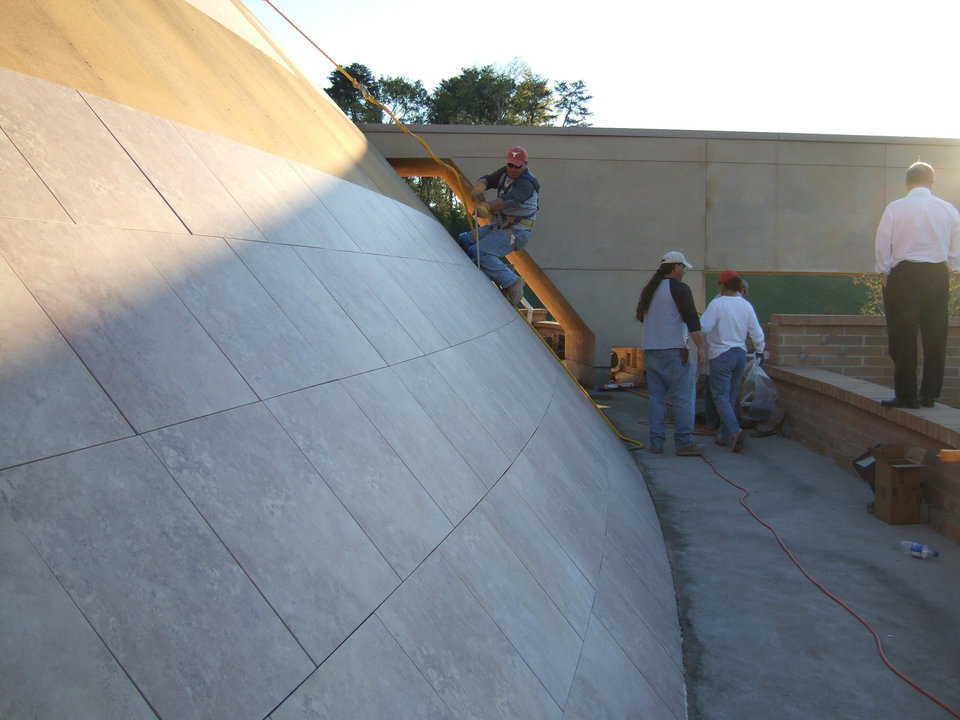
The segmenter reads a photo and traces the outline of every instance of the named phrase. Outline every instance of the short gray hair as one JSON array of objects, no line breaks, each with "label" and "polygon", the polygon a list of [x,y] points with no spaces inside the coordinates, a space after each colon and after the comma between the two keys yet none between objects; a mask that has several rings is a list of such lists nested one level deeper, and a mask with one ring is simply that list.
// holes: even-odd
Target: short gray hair
[{"label": "short gray hair", "polygon": [[910,166],[906,173],[906,184],[914,186],[932,186],[935,178],[935,172],[933,167],[929,164],[925,162],[917,161]]}]

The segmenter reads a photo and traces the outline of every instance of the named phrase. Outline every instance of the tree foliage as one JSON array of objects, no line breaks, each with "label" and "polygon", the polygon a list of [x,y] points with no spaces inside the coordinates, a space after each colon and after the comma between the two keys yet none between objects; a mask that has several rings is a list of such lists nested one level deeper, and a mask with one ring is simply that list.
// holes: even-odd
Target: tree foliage
[{"label": "tree foliage", "polygon": [[516,84],[512,78],[489,65],[479,68],[466,68],[459,75],[442,80],[434,91],[432,98],[430,119],[431,123],[440,124],[495,125],[509,124],[510,105]]},{"label": "tree foliage", "polygon": [[[885,315],[883,299],[883,280],[880,275],[872,274],[862,274],[854,277],[853,281],[855,285],[865,286],[867,290],[867,298],[860,308],[860,313],[864,315]],[[948,313],[951,318],[960,315],[960,278],[951,273],[949,283]]]},{"label": "tree foliage", "polygon": [[588,126],[587,118],[594,113],[588,109],[587,104],[593,97],[587,93],[585,81],[580,80],[570,83],[563,81],[556,83],[554,91],[556,95],[554,106],[558,112],[562,126]]},{"label": "tree foliage", "polygon": [[536,75],[527,66],[523,66],[519,76],[514,79],[514,90],[510,101],[509,124],[535,126],[549,125],[557,115],[551,111],[554,101],[547,79]]},{"label": "tree foliage", "polygon": [[[503,67],[489,65],[465,68],[457,75],[443,79],[432,92],[428,92],[421,81],[401,77],[377,76],[365,65],[356,62],[345,68],[403,122],[416,124],[428,122],[438,124],[546,126],[558,119],[563,126],[588,125],[586,119],[592,114],[587,105],[591,98],[583,81],[555,83],[552,90],[548,78],[535,74],[527,64],[518,59]],[[358,90],[337,70],[329,75],[330,86],[325,90],[330,96],[353,121],[360,123],[379,123],[387,119],[379,107],[365,101]]]},{"label": "tree foliage", "polygon": [[[380,108],[364,100],[361,94],[339,70],[334,70],[328,77],[331,86],[326,88],[326,92],[351,120],[357,123],[379,123],[382,119],[382,112]],[[360,63],[354,63],[344,67],[356,80],[367,87],[368,91],[376,97],[380,96],[380,90],[378,82],[373,73],[368,67]]]},{"label": "tree foliage", "polygon": [[402,77],[382,77],[377,81],[380,93],[377,98],[394,113],[398,119],[407,124],[421,124],[428,122],[430,109],[430,96],[420,80],[412,81]]}]

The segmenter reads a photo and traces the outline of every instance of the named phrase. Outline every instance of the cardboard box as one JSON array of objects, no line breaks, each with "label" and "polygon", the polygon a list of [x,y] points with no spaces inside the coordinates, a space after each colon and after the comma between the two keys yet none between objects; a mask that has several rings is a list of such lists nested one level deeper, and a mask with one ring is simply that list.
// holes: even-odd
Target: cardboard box
[{"label": "cardboard box", "polygon": [[876,448],[874,515],[888,524],[917,524],[923,522],[922,505],[922,488],[926,465],[916,461],[917,457],[902,446],[888,445]]}]

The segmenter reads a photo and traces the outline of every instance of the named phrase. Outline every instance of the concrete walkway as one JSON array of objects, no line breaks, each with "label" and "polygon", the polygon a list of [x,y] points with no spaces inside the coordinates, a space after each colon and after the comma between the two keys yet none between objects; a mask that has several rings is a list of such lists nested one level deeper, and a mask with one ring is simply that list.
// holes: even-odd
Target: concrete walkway
[{"label": "concrete walkway", "polygon": [[[719,479],[702,459],[675,457],[669,436],[667,454],[635,452],[660,515],[678,590],[690,720],[813,719],[918,720],[950,718],[950,714],[902,682],[882,664],[871,636],[852,616],[824,596],[799,573],[773,539],[738,503],[739,492]],[[960,709],[960,547],[924,526],[888,526],[865,511],[872,494],[859,479],[796,442],[780,437],[748,438],[745,453],[738,455],[701,437],[706,454],[723,473],[751,491],[749,502],[756,512],[775,527],[810,573],[875,626],[890,659],[901,671],[955,709]],[[622,392],[594,395],[623,433],[646,441],[646,399]],[[901,539],[924,541],[942,551],[941,559],[922,561],[906,556],[893,546]]]}]

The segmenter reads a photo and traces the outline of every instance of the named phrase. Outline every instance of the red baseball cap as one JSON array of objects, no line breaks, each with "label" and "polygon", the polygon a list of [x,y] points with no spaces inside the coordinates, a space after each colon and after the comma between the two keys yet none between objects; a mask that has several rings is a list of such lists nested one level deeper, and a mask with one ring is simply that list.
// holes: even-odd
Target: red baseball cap
[{"label": "red baseball cap", "polygon": [[525,149],[520,146],[516,146],[509,149],[506,154],[506,159],[508,163],[519,165],[525,165],[528,160],[528,155]]},{"label": "red baseball cap", "polygon": [[720,273],[719,279],[719,283],[724,284],[734,278],[740,277],[736,271],[726,270]]}]

